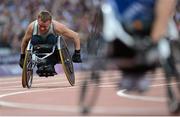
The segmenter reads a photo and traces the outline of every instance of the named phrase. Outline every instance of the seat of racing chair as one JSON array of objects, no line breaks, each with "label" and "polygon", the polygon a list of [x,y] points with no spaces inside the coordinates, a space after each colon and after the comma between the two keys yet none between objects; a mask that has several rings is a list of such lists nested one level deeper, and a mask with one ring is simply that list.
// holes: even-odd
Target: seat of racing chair
[{"label": "seat of racing chair", "polygon": [[33,46],[33,51],[36,53],[48,53],[52,52],[53,46],[55,45],[49,44],[38,44]]},{"label": "seat of racing chair", "polygon": [[[35,72],[41,77],[45,76],[45,77],[57,75],[56,70],[55,72],[54,66],[49,64],[50,65],[43,65],[37,68],[39,69]],[[53,67],[53,68],[52,69],[52,67]]]},{"label": "seat of racing chair", "polygon": [[[44,59],[40,61],[42,62],[38,63],[37,68],[38,66],[38,70],[36,71],[39,76],[42,77],[40,76],[44,77],[43,76],[47,77],[49,76],[53,76],[57,74],[54,70],[51,70],[49,65],[51,65],[47,63],[47,58]],[[38,45],[34,45],[33,48],[33,52],[37,54],[36,55],[40,57],[45,56],[40,54],[42,53],[51,53],[53,49],[54,45],[50,44],[36,44]]]}]

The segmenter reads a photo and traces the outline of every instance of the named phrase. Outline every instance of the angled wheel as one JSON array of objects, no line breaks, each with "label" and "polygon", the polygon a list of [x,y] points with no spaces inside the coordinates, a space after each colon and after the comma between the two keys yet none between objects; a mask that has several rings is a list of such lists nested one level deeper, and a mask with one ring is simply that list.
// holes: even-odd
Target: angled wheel
[{"label": "angled wheel", "polygon": [[[180,100],[178,98],[178,94],[179,96],[180,92],[178,85],[179,82],[177,82],[177,79],[179,79],[179,75],[175,74],[174,75],[166,73],[166,80],[167,86],[166,86],[167,102],[170,113],[175,114],[179,113],[180,111]],[[166,69],[171,66],[167,65],[166,66],[167,67]],[[176,80],[175,81],[175,82],[172,81]]]},{"label": "angled wheel", "polygon": [[66,43],[62,37],[60,41],[61,47],[61,49],[59,51],[60,56],[62,65],[63,67],[63,69],[69,82],[71,86],[74,86],[75,82],[74,68],[73,65],[72,59],[68,49]]},{"label": "angled wheel", "polygon": [[95,12],[94,19],[92,21],[92,28],[90,33],[88,37],[87,44],[87,53],[91,56],[97,56],[99,51],[102,47],[103,41],[105,40],[102,40],[102,25],[103,21],[102,18],[102,14],[100,10],[101,9],[97,9],[96,14]]},{"label": "angled wheel", "polygon": [[172,45],[171,46],[171,56],[164,62],[163,67],[165,72],[166,82],[168,84],[166,88],[167,100],[167,102],[170,113],[175,114],[179,113],[180,111],[180,81],[179,67],[180,63],[179,64],[180,57],[175,56],[178,55],[180,53],[180,49],[174,44]]},{"label": "angled wheel", "polygon": [[95,104],[99,94],[100,89],[99,85],[100,81],[99,73],[94,71],[92,72],[90,77],[84,81],[81,87],[80,96],[79,104],[81,109],[81,113],[84,115],[88,114],[90,112],[92,108]]},{"label": "angled wheel", "polygon": [[22,85],[24,89],[26,87],[31,88],[33,77],[32,61],[32,58],[30,57],[32,57],[30,52],[27,51],[26,54],[23,67],[22,80]]},{"label": "angled wheel", "polygon": [[[95,14],[94,15],[94,19],[92,19],[92,28],[90,33],[88,37],[87,44],[87,63],[92,67],[88,70],[92,72],[91,73],[90,77],[89,77],[83,81],[80,91],[79,105],[81,109],[81,113],[84,115],[87,115],[92,109],[94,107],[98,97],[100,89],[99,85],[100,83],[100,79],[98,70],[103,68],[103,64],[101,64],[102,60],[103,59],[99,59],[103,56],[103,52],[101,52],[102,50],[104,51],[103,45],[104,43],[102,37],[102,15],[100,9],[97,9]],[[103,58],[104,60],[104,57]]]}]

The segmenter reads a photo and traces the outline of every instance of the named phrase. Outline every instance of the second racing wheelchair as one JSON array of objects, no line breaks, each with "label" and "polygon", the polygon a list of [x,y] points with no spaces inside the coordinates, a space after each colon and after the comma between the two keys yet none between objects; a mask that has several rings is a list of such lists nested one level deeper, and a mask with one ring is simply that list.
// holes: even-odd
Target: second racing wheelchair
[{"label": "second racing wheelchair", "polygon": [[[164,76],[164,79],[166,83],[165,87],[167,106],[169,109],[170,114],[176,114],[180,113],[180,71],[179,67],[180,63],[180,55],[179,57],[180,49],[180,41],[178,36],[177,39],[166,37],[162,38],[160,42],[155,46],[156,48],[154,52],[150,50],[154,46],[151,42],[149,38],[136,38],[141,39],[140,41],[136,40],[131,36],[124,30],[123,25],[115,18],[117,17],[113,11],[113,8],[110,4],[104,3],[96,10],[97,12],[94,17],[92,29],[89,38],[87,49],[89,56],[93,56],[95,58],[91,61],[95,62],[90,64],[91,67],[89,69],[91,72],[90,77],[86,78],[82,84],[79,101],[80,106],[80,110],[83,115],[85,115],[89,113],[95,105],[99,94],[100,93],[101,75],[99,72],[100,70],[109,69],[103,66],[110,64],[115,60],[111,58],[109,63],[108,58],[106,54],[108,54],[107,48],[108,44],[111,45],[114,38],[117,38],[129,47],[134,49],[139,52],[142,58],[138,60],[147,63],[156,63],[156,68],[161,68]],[[173,30],[173,21],[170,21],[169,25],[169,29],[174,35],[175,30]],[[101,35],[106,28],[107,36]],[[109,37],[105,42],[103,37]],[[118,48],[116,48],[115,51],[122,51]],[[101,50],[105,52],[105,57],[101,51]],[[97,70],[97,66],[101,66],[101,68]],[[146,56],[150,54],[152,56]],[[117,63],[114,64],[117,65]],[[144,40],[146,41],[141,41]]]},{"label": "second racing wheelchair", "polygon": [[[53,45],[43,44],[33,46],[31,43],[31,41],[29,41],[26,51],[25,57],[22,74],[22,84],[23,88],[28,87],[26,88],[31,88],[33,79],[33,75],[35,67],[37,67],[38,64],[45,62],[45,59],[52,55],[52,54],[56,52],[59,54],[59,58],[57,58],[58,62],[61,64],[62,64],[63,69],[68,80],[71,86],[73,86],[75,83],[75,78],[73,64],[71,56],[69,51],[67,47],[67,45],[64,39],[60,36],[58,36],[57,39],[57,44]],[[37,74],[41,77],[45,77],[57,75],[54,73],[49,73],[46,71],[45,71],[40,74]],[[45,50],[43,51],[38,51],[40,50]],[[49,51],[44,51],[47,50]]]}]

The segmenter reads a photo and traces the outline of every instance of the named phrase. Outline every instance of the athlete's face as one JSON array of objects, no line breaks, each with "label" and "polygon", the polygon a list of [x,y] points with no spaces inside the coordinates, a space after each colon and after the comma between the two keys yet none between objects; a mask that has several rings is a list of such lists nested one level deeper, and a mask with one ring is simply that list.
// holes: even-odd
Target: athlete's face
[{"label": "athlete's face", "polygon": [[52,21],[48,20],[44,22],[39,18],[38,19],[38,25],[40,32],[44,33],[47,32],[50,26],[51,22]]}]

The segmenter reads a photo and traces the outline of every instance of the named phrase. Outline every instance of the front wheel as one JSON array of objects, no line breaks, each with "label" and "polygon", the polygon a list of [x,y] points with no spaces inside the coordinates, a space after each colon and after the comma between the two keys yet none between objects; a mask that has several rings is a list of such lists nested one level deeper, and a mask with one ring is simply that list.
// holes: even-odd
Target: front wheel
[{"label": "front wheel", "polygon": [[100,90],[99,83],[100,85],[100,77],[98,72],[94,71],[92,71],[91,76],[86,79],[85,80],[82,84],[80,92],[79,105],[81,110],[80,110],[83,115],[88,115],[86,114],[90,113],[98,98]]},{"label": "front wheel", "polygon": [[171,114],[176,114],[180,112],[180,98],[179,100],[180,92],[180,80],[179,67],[180,63],[179,65],[179,60],[177,59],[180,59],[178,55],[179,55],[180,51],[179,47],[174,43],[170,43],[171,53],[170,57],[162,62],[162,66],[164,69],[166,81],[167,84],[166,89],[167,99],[167,103],[169,110]]},{"label": "front wheel", "polygon": [[67,47],[66,43],[62,37],[60,41],[61,47],[61,49],[59,49],[59,52],[62,65],[63,69],[68,80],[71,86],[74,86],[75,84],[75,80],[74,69],[72,59],[70,55],[70,53]]},{"label": "front wheel", "polygon": [[23,68],[22,77],[22,85],[24,89],[27,85],[28,88],[31,88],[33,77],[32,61],[32,58],[30,57],[32,57],[30,52],[27,51],[25,57]]}]

